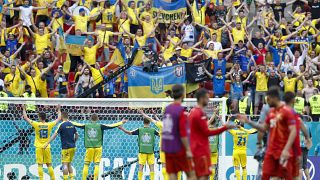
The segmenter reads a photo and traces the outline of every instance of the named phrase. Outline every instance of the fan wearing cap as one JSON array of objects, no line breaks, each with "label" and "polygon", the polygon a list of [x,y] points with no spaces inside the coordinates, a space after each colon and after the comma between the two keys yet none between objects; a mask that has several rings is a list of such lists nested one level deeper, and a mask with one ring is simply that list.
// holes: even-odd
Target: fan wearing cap
[{"label": "fan wearing cap", "polygon": [[54,12],[53,10],[52,16],[53,16],[48,27],[52,27],[50,28],[54,31],[57,31],[60,26],[62,29],[64,21],[64,17],[62,16],[62,12],[59,10],[55,10]]},{"label": "fan wearing cap", "polygon": [[[247,153],[246,155],[248,140],[248,136],[251,134],[257,133],[257,130],[252,128],[253,129],[246,129],[244,128],[244,124],[242,123],[237,119],[235,119],[234,122],[238,127],[237,129],[232,129],[227,131],[233,136],[233,163],[235,170],[236,179],[239,180],[241,179],[240,170],[240,166],[242,169],[242,179],[247,179],[247,172],[246,168],[247,162]],[[231,116],[229,116],[227,122],[229,122],[231,118]]]}]

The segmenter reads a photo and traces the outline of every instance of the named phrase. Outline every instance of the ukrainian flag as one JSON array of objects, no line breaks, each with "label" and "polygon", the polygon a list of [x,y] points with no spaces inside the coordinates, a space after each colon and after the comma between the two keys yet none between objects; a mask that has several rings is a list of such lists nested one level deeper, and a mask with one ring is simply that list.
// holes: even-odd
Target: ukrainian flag
[{"label": "ukrainian flag", "polygon": [[156,0],[154,1],[153,2],[153,9],[152,7],[154,17],[156,16],[159,9],[162,8],[163,10],[160,14],[159,21],[162,22],[170,23],[172,21],[179,21],[183,20],[183,12],[187,11],[186,10],[186,1],[184,0]]},{"label": "ukrainian flag", "polygon": [[171,90],[172,86],[176,84],[180,84],[185,86],[186,82],[185,65],[181,63],[180,65],[170,66],[172,67],[159,68],[159,72],[149,73],[143,71],[143,67],[132,66],[128,71],[128,88],[129,98],[165,98],[165,90]]}]

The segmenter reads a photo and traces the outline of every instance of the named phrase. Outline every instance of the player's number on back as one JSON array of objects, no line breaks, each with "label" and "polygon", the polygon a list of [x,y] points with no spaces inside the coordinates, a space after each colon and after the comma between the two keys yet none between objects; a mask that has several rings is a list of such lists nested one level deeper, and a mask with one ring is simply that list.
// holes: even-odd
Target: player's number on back
[{"label": "player's number on back", "polygon": [[39,131],[40,137],[41,139],[45,139],[48,138],[48,130],[46,129],[42,129]]},{"label": "player's number on back", "polygon": [[237,145],[240,146],[245,146],[246,144],[246,137],[238,137],[238,140]]}]

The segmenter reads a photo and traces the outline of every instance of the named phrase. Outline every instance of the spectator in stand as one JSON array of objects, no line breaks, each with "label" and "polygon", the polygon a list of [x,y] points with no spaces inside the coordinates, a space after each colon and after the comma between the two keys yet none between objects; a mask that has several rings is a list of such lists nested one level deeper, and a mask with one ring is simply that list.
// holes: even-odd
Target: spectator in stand
[{"label": "spectator in stand", "polygon": [[56,83],[56,90],[57,88],[56,93],[58,94],[57,97],[62,98],[66,98],[68,96],[69,92],[69,88],[67,80],[67,76],[66,75],[63,71],[63,68],[60,64],[58,67],[58,71],[55,76],[54,79],[54,80]]}]

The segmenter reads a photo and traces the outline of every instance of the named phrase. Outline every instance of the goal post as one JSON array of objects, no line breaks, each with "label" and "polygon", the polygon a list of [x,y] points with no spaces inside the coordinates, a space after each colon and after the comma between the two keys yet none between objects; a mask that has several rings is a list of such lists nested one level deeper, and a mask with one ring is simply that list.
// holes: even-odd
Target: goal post
[{"label": "goal post", "polygon": [[[56,107],[60,104],[61,110],[67,112],[71,121],[84,124],[89,122],[91,114],[96,113],[99,118],[99,123],[106,124],[111,124],[120,121],[125,118],[129,120],[123,127],[129,130],[133,130],[143,126],[143,118],[137,110],[142,109],[149,117],[155,113],[161,120],[164,107],[173,101],[170,99],[94,99],[81,98],[73,99],[51,98],[0,98],[0,105],[7,105],[7,109],[0,109],[0,179],[6,179],[8,173],[14,172],[17,178],[20,179],[27,174],[32,179],[38,179],[37,165],[35,161],[34,135],[33,128],[26,122],[22,118],[22,105],[32,105],[36,106],[36,110],[27,112],[29,117],[33,120],[38,121],[37,113],[42,112],[46,113],[48,121],[54,121],[57,117]],[[138,151],[137,137],[127,135],[115,127],[114,129],[104,131],[103,146],[103,152],[100,164],[99,179],[110,179],[111,174],[117,170],[117,167],[123,168],[122,177],[129,180],[137,179],[138,165],[136,162]],[[76,179],[81,179],[85,153],[83,130],[77,129],[80,137],[76,143],[76,153],[72,163],[75,173]],[[51,144],[52,163],[54,170],[56,179],[62,179],[61,164],[61,146],[59,135]],[[221,108],[222,122],[225,122],[226,108],[226,100],[213,98],[209,103],[205,110],[209,118],[213,113],[213,108]],[[225,133],[221,135],[219,151],[220,157],[225,156]],[[197,104],[195,99],[185,99],[182,105],[186,107],[188,111]],[[162,180],[161,165],[155,161],[155,179]],[[156,159],[159,157],[159,138],[156,138],[155,153]],[[144,178],[149,180],[149,168],[145,168]],[[49,179],[48,172],[45,167],[44,179]],[[91,164],[89,170],[89,174],[93,174],[93,164]],[[57,130],[57,124],[52,131],[51,136]],[[105,173],[110,176],[102,178],[101,175]],[[152,127],[156,128],[153,124]]]}]

